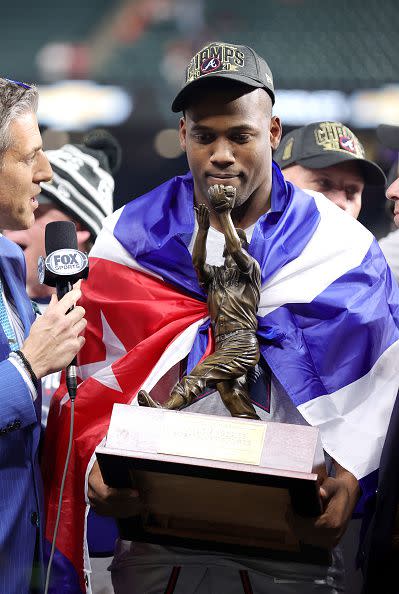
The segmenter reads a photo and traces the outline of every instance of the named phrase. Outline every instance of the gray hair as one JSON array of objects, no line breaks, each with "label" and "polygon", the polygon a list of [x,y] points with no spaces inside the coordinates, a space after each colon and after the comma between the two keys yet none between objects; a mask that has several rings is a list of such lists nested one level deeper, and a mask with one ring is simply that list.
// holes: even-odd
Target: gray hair
[{"label": "gray hair", "polygon": [[36,113],[38,106],[38,92],[36,87],[27,84],[0,78],[0,167],[5,153],[12,144],[12,140],[10,132],[10,126],[13,121],[26,113],[31,112]]}]

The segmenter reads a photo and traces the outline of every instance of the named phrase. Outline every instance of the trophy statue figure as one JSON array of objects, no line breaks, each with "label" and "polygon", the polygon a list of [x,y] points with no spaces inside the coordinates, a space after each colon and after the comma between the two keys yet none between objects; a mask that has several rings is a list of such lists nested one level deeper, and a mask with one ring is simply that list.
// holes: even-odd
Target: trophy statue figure
[{"label": "trophy statue figure", "polygon": [[215,338],[215,352],[201,362],[175,385],[168,400],[162,405],[157,402],[144,390],[138,392],[138,401],[140,405],[170,409],[181,409],[188,405],[208,387],[216,387],[226,407],[233,417],[259,419],[250,399],[247,382],[247,371],[259,361],[259,348],[256,334],[257,326],[256,314],[260,297],[261,275],[259,264],[247,251],[248,245],[245,233],[242,229],[235,229],[231,217],[231,211],[235,205],[236,187],[217,184],[209,188],[210,204],[217,215],[225,238],[224,261],[223,266],[213,266],[206,264],[206,244],[210,221],[209,209],[205,204],[201,204],[195,209],[199,228],[194,245],[192,258],[199,282],[207,292],[207,303]]}]

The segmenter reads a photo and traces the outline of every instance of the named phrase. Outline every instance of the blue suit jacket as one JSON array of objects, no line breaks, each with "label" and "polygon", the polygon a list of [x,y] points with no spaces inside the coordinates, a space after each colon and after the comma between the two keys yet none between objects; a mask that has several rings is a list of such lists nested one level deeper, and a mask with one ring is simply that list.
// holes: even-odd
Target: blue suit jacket
[{"label": "blue suit jacket", "polygon": [[[38,459],[38,451],[40,434],[41,394],[34,403],[29,389],[15,366],[7,360],[10,350],[4,331],[0,325],[0,592],[10,594],[24,594],[29,592],[29,588],[37,531],[42,519],[42,489]],[[19,247],[0,235],[0,266],[2,274],[12,296],[24,326],[25,338],[29,332],[34,317],[33,309],[25,289],[26,269],[23,254]]]}]

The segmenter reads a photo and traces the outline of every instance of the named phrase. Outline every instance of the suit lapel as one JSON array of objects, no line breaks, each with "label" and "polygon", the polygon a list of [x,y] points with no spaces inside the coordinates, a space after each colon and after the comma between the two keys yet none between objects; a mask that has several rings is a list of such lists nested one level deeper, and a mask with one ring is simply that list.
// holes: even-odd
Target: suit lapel
[{"label": "suit lapel", "polygon": [[[7,247],[4,238],[0,237],[1,244],[0,255],[0,266],[3,278],[6,285],[13,300],[24,329],[24,337],[27,338],[31,324],[34,319],[34,315],[30,300],[26,292],[24,281],[24,276],[21,264],[21,259],[19,259],[13,254],[8,253]],[[8,341],[2,331],[3,338],[8,346]]]},{"label": "suit lapel", "polygon": [[30,325],[33,320],[33,312],[31,303],[26,293],[25,286],[20,277],[16,275],[13,265],[13,261],[6,260],[2,269],[3,273],[3,276],[15,305],[24,328],[24,337],[26,338],[28,334]]}]

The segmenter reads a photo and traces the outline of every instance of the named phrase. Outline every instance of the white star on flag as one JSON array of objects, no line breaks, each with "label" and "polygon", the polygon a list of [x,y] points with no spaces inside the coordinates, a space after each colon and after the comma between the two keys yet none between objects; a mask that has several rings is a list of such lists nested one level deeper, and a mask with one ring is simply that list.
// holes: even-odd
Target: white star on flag
[{"label": "white star on flag", "polygon": [[[83,380],[92,377],[105,386],[117,391],[123,392],[112,370],[112,364],[127,353],[126,349],[111,328],[106,319],[102,311],[100,311],[102,324],[102,341],[106,349],[106,355],[104,360],[86,364],[78,367],[78,376]],[[60,402],[61,407],[70,399],[67,393]]]}]

